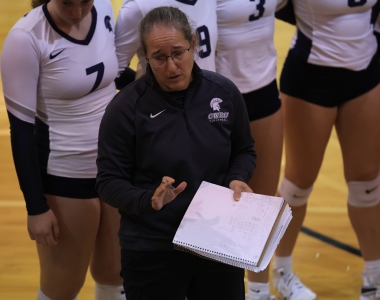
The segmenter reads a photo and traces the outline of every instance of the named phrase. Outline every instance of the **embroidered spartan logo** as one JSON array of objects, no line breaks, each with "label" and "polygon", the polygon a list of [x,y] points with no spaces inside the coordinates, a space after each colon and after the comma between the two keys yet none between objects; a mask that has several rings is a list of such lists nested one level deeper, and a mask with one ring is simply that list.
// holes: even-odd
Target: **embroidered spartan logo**
[{"label": "embroidered spartan logo", "polygon": [[211,108],[215,111],[218,110],[216,111],[220,111],[220,107],[219,103],[220,103],[223,101],[219,98],[213,98],[210,103]]},{"label": "embroidered spartan logo", "polygon": [[107,15],[106,17],[105,15],[104,23],[105,21],[105,26],[109,31],[110,32],[114,31],[113,30],[112,26],[110,20],[111,22],[111,18]]},{"label": "embroidered spartan logo", "polygon": [[214,112],[209,114],[208,117],[208,118],[210,122],[221,121],[226,121],[228,120],[229,112],[221,112],[220,109],[221,111],[220,103],[222,103],[224,101],[219,98],[213,98],[210,103],[210,107],[212,108]]}]

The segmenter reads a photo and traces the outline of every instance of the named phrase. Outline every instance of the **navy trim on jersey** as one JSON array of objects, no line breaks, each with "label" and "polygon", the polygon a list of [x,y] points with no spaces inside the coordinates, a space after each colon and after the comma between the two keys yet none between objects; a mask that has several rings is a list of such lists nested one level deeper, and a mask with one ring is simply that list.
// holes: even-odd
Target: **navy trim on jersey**
[{"label": "navy trim on jersey", "polygon": [[269,116],[275,113],[279,110],[281,106],[281,102],[277,85],[276,79],[267,85],[257,90],[247,93],[242,93],[246,105],[250,122]]},{"label": "navy trim on jersey", "polygon": [[70,41],[70,42],[82,45],[87,45],[90,43],[95,32],[97,21],[97,12],[95,8],[95,6],[93,6],[91,10],[92,16],[92,21],[91,26],[87,35],[85,39],[83,40],[78,40],[73,38],[58,28],[58,27],[54,22],[51,16],[48,11],[47,7],[47,3],[45,4],[44,4],[42,8],[46,18],[53,29],[64,38]]},{"label": "navy trim on jersey", "polygon": [[312,40],[310,39],[298,29],[297,30],[297,36],[295,44],[293,47],[290,51],[292,51],[298,56],[307,61],[309,56],[311,52],[312,44]]},{"label": "navy trim on jersey", "polygon": [[282,93],[295,97],[314,104],[326,107],[335,107],[364,94],[368,92],[380,83],[380,66],[377,54],[374,55],[369,65],[365,70],[357,71],[341,68],[321,66],[308,63],[290,50],[284,64],[280,79],[280,89]]}]

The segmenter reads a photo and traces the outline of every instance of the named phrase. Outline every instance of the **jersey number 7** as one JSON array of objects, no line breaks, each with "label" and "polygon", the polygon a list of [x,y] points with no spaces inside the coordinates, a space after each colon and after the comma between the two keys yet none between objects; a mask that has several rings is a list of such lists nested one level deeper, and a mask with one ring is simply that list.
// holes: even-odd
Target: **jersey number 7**
[{"label": "jersey number 7", "polygon": [[98,88],[102,80],[104,75],[104,71],[105,67],[103,62],[100,63],[86,69],[86,74],[89,75],[93,73],[97,72],[97,76],[93,87],[89,93],[89,94],[91,93]]}]

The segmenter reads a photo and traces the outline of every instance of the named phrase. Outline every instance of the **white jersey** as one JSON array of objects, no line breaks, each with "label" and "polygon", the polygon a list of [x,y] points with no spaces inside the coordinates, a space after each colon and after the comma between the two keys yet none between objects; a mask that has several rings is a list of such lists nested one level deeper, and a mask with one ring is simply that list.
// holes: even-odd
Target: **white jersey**
[{"label": "white jersey", "polygon": [[276,75],[276,53],[273,40],[274,30],[274,15],[276,8],[277,0],[258,1],[238,0],[217,0],[217,7],[218,29],[218,38],[216,62],[216,71],[230,79],[234,82],[242,93],[250,92],[267,85],[275,79]]},{"label": "white jersey", "polygon": [[368,66],[377,48],[376,38],[373,34],[373,26],[371,23],[371,9],[375,4],[377,0],[298,0],[293,0],[297,23],[297,27],[304,34],[306,38],[300,37],[300,33],[296,34],[292,42],[292,48],[305,54],[307,61],[312,64],[325,66],[338,67],[354,70],[363,70]]},{"label": "white jersey", "polygon": [[108,0],[95,0],[92,10],[92,25],[85,40],[77,40],[64,33],[55,25],[48,12],[46,5],[40,6],[34,9],[16,23],[5,40],[2,57],[2,72],[3,88],[8,111],[21,120],[34,124],[36,115],[46,126],[47,131],[42,134],[47,136],[50,153],[48,158],[47,173],[52,175],[75,178],[95,178],[97,172],[96,163],[98,130],[105,108],[116,92],[114,80],[117,75],[117,61],[114,44],[113,15],[112,6]]},{"label": "white jersey", "polygon": [[[173,6],[178,8],[186,14],[191,22],[195,25],[200,37],[200,46],[198,55],[196,54],[194,58],[200,68],[212,71],[215,71],[215,54],[217,38],[216,0],[124,0],[123,4],[119,12],[116,23],[116,48],[119,65],[119,71],[122,72],[129,64],[132,58],[137,52],[140,46],[138,26],[143,17],[152,9],[161,6]],[[139,55],[140,62],[144,71],[146,66],[145,58]]]}]

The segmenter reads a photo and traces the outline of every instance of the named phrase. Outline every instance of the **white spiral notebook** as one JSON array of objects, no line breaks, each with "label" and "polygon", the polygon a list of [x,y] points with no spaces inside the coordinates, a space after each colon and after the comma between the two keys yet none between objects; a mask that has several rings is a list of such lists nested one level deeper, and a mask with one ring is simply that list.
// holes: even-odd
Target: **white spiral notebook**
[{"label": "white spiral notebook", "polygon": [[203,181],[188,208],[173,239],[174,247],[179,250],[186,251],[214,260],[257,272],[264,270],[268,265],[280,240],[289,224],[292,217],[290,208],[283,198],[250,193],[243,193],[239,201],[233,200],[233,190]]}]

